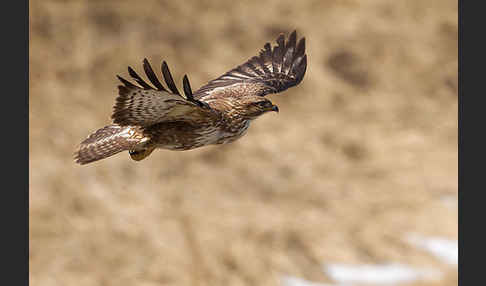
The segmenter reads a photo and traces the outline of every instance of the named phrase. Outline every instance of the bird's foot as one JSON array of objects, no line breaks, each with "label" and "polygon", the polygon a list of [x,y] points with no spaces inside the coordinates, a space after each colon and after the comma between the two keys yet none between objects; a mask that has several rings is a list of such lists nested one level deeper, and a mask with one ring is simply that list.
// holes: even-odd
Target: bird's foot
[{"label": "bird's foot", "polygon": [[130,150],[129,153],[131,158],[136,161],[140,161],[144,159],[152,153],[155,149],[155,147],[150,147],[140,150]]}]

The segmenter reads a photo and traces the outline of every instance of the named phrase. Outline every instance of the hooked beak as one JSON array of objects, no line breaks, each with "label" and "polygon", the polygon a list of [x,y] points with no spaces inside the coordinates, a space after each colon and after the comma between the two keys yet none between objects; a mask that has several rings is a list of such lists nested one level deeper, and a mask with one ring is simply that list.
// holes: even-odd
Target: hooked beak
[{"label": "hooked beak", "polygon": [[271,111],[274,111],[278,113],[279,111],[278,106],[274,105],[273,104]]}]

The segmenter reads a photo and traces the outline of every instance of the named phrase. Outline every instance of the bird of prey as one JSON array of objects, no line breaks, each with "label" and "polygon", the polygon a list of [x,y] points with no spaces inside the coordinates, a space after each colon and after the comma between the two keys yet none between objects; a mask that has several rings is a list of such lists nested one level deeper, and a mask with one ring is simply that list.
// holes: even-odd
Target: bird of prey
[{"label": "bird of prey", "polygon": [[147,157],[156,148],[175,150],[188,150],[208,145],[231,143],[245,134],[252,120],[269,111],[279,112],[279,108],[264,96],[281,92],[300,83],[305,75],[307,64],[307,57],[305,51],[305,37],[297,41],[296,31],[292,31],[286,40],[283,34],[279,35],[273,48],[270,43],[266,43],[258,55],[206,84],[193,93],[186,74],[183,78],[183,95],[178,91],[165,60],[160,67],[167,87],[163,86],[155,74],[148,61],[144,59],[143,68],[152,86],[142,79],[132,68],[128,66],[128,72],[138,86],[117,75],[122,84],[118,86],[119,92],[112,115],[113,123],[94,132],[81,142],[74,156],[74,160],[81,165],[109,157],[123,151],[127,151],[133,160],[139,161]]}]

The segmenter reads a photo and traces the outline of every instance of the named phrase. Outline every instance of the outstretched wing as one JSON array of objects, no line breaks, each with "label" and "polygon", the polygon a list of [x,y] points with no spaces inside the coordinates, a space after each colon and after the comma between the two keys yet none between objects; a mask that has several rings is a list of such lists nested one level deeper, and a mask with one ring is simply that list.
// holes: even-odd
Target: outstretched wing
[{"label": "outstretched wing", "polygon": [[266,43],[258,56],[253,57],[243,64],[233,69],[216,79],[209,82],[194,93],[194,98],[204,100],[221,97],[232,96],[237,96],[244,94],[252,93],[256,95],[264,96],[270,93],[276,93],[281,92],[300,83],[302,80],[306,71],[307,63],[307,58],[305,52],[305,38],[301,38],[297,44],[296,35],[296,31],[293,31],[286,42],[283,33],[276,39],[277,45],[272,48],[270,43]]},{"label": "outstretched wing", "polygon": [[194,98],[192,91],[186,74],[183,79],[183,86],[185,97],[180,94],[175,84],[165,61],[162,64],[162,73],[166,84],[167,84],[169,91],[163,86],[155,74],[147,59],[143,60],[143,68],[148,78],[155,88],[150,85],[146,82],[130,67],[127,68],[130,75],[140,86],[134,84],[117,75],[117,77],[124,85],[118,86],[119,92],[112,116],[113,122],[122,126],[131,125],[146,127],[160,122],[179,121],[184,121],[197,123],[203,121],[208,121],[216,118],[220,115],[216,110],[212,109],[205,103]]}]

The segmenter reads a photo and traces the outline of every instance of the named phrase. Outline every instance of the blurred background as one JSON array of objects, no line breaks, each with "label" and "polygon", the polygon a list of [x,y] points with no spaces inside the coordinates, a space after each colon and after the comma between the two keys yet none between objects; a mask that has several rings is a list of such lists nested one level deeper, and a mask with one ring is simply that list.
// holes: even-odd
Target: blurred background
[{"label": "blurred background", "polygon": [[[30,98],[29,103],[30,197],[29,201],[30,279],[31,285],[449,285],[457,285],[457,163],[458,40],[457,0],[364,1],[354,0],[288,1],[68,1],[30,0]],[[142,61],[146,56],[155,68],[166,59],[179,87],[186,72],[194,90],[255,55],[267,41],[273,43],[280,32],[288,34],[296,28],[298,37],[306,36],[308,67],[301,85],[269,98],[280,107],[280,114],[268,114],[254,121],[246,136],[233,143],[180,152],[158,150],[141,162],[132,161],[126,152],[86,166],[75,165],[72,158],[77,145],[93,131],[109,123],[117,89],[116,73],[128,78],[127,65],[142,72]]]}]

